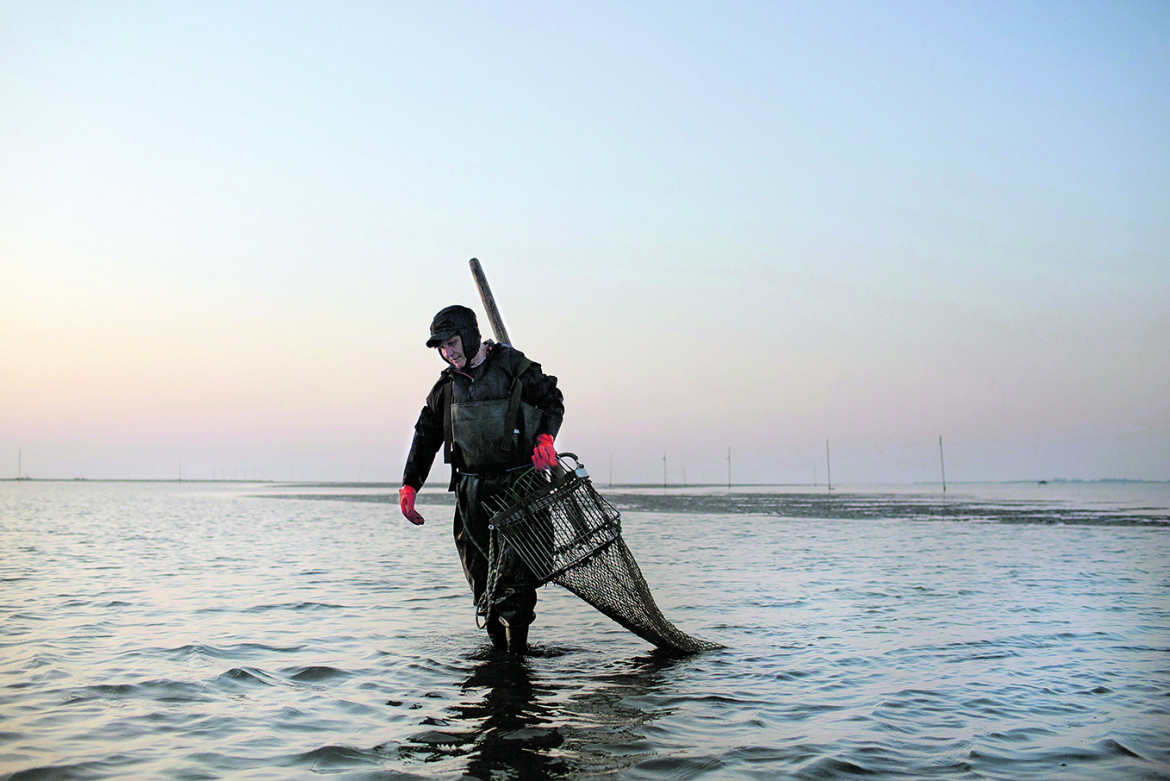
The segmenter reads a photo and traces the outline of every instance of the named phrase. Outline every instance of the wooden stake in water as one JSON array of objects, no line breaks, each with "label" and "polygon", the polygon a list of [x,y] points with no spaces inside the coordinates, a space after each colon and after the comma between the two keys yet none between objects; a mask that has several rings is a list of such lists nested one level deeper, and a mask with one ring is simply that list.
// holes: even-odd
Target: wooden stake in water
[{"label": "wooden stake in water", "polygon": [[828,438],[826,441],[826,452],[827,474],[827,490],[832,491],[833,489],[831,481],[831,466],[829,444]]},{"label": "wooden stake in water", "polygon": [[940,465],[942,480],[942,490],[944,494],[946,493],[945,464],[943,454],[943,444],[941,434],[939,438]]}]

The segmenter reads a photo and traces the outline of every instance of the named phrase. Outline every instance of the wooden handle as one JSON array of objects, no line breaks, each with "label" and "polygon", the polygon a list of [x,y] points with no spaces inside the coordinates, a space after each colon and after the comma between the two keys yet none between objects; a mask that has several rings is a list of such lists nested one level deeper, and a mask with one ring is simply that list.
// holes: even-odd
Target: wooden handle
[{"label": "wooden handle", "polygon": [[497,342],[510,345],[511,342],[480,263],[475,257],[469,260],[470,268],[481,298],[483,305]]}]

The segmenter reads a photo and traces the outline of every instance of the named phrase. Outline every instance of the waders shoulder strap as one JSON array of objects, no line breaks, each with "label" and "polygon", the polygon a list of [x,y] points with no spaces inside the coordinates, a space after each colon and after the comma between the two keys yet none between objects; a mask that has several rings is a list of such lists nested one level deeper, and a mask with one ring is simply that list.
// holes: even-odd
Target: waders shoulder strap
[{"label": "waders shoulder strap", "polygon": [[452,463],[452,457],[453,429],[452,418],[453,388],[453,381],[449,381],[444,388],[442,392],[443,426],[444,448],[444,459],[446,463]]},{"label": "waders shoulder strap", "polygon": [[514,452],[518,449],[520,430],[519,425],[520,409],[523,386],[523,381],[519,378],[534,363],[525,356],[520,362],[511,387],[511,393],[506,420],[506,425],[511,431],[511,441],[510,450]]}]

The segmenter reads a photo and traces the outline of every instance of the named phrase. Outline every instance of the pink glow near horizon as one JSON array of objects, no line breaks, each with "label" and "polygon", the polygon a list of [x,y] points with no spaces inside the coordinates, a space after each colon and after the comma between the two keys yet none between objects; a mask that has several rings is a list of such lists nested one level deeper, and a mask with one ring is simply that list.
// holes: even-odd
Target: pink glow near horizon
[{"label": "pink glow near horizon", "polygon": [[729,446],[737,482],[812,482],[832,441],[834,476],[847,483],[936,480],[940,434],[953,480],[1121,477],[1170,480],[1170,171],[1165,8],[1095,6],[1069,9],[932,6],[904,9],[854,4],[848,17],[814,6],[595,7],[585,11],[447,5],[297,10],[266,3],[208,13],[178,6],[110,9],[43,2],[6,10],[0,58],[0,340],[0,474],[52,478],[245,478],[397,481],[417,411],[443,364],[422,345],[432,313],[456,301],[480,308],[465,262],[481,258],[517,345],[561,379],[569,413],[559,446],[577,451],[595,473],[640,483],[672,482],[723,482]]}]

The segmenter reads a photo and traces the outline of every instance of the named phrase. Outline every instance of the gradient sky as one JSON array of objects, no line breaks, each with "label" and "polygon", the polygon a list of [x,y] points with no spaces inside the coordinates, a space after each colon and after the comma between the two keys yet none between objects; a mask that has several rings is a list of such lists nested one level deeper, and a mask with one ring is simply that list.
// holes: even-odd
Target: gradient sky
[{"label": "gradient sky", "polygon": [[398,481],[417,411],[443,364],[424,344],[433,312],[456,301],[480,308],[466,260],[481,258],[515,344],[559,378],[569,412],[557,446],[576,452],[602,480],[660,482],[697,482],[726,481],[729,446],[735,482],[823,483],[827,439],[835,484],[938,480],[938,436],[944,437],[948,481],[1170,476],[1170,3],[1154,2],[316,2],[0,2],[0,476],[55,477]]}]

